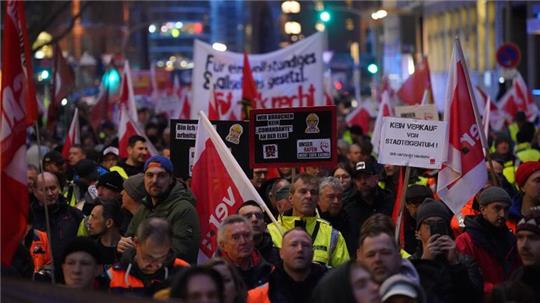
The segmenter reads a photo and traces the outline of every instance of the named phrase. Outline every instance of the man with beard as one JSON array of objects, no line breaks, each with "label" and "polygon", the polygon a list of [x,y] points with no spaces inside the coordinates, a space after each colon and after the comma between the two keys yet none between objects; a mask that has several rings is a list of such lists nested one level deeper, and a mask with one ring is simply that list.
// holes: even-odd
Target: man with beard
[{"label": "man with beard", "polygon": [[345,211],[349,217],[351,234],[350,238],[353,243],[348,244],[354,251],[358,247],[357,240],[360,237],[358,233],[362,225],[367,218],[376,213],[381,213],[387,215],[391,215],[393,207],[393,197],[390,192],[381,189],[378,185],[379,177],[379,173],[376,162],[372,160],[366,160],[357,163],[352,175],[356,188],[356,192],[349,203],[344,206]]},{"label": "man with beard", "polygon": [[100,252],[102,264],[111,265],[118,261],[118,256],[116,252],[116,246],[121,237],[120,231],[119,229],[121,220],[120,207],[116,202],[108,201],[98,201],[93,209],[88,219],[88,229],[89,235],[96,238],[97,247]]},{"label": "man with beard", "polygon": [[134,216],[130,224],[126,233],[127,237],[123,237],[118,244],[118,251],[123,252],[127,249],[136,246],[132,238],[141,222],[146,219],[152,217],[156,217],[165,219],[171,224],[173,236],[172,239],[172,249],[177,257],[191,263],[196,263],[199,244],[200,234],[200,230],[199,219],[195,207],[195,199],[189,189],[182,183],[176,180],[173,174],[173,167],[172,163],[169,159],[162,156],[154,156],[147,160],[144,166],[144,187],[148,196],[143,199],[142,206]]},{"label": "man with beard", "polygon": [[264,259],[274,265],[278,264],[280,261],[278,250],[273,245],[272,239],[269,233],[268,233],[263,211],[259,205],[254,200],[248,200],[242,204],[238,210],[238,214],[244,217],[251,223],[254,243],[257,250],[260,252]]},{"label": "man with beard", "polygon": [[456,247],[459,252],[470,256],[477,262],[484,278],[484,293],[490,293],[494,286],[508,279],[510,275],[520,264],[516,249],[516,238],[508,229],[506,225],[506,220],[508,216],[508,211],[511,204],[511,197],[500,187],[492,186],[484,190],[479,194],[478,199],[480,207],[480,215],[465,218],[465,232],[456,238]]},{"label": "man with beard", "polygon": [[118,166],[123,168],[128,177],[143,172],[143,168],[146,159],[148,155],[148,148],[146,144],[146,139],[139,135],[135,135],[128,138],[128,143],[127,152],[128,156],[126,159],[119,162]]}]

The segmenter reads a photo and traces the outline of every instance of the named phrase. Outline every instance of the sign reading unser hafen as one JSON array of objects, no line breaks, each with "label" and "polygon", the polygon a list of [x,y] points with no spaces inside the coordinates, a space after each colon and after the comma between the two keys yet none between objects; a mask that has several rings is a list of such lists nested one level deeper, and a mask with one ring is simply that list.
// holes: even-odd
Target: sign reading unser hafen
[{"label": "sign reading unser hafen", "polygon": [[250,162],[251,168],[264,167],[275,167],[318,166],[334,166],[337,160],[336,149],[336,115],[334,106],[322,106],[320,107],[305,107],[282,109],[264,109],[252,110],[250,114]]},{"label": "sign reading unser hafen", "polygon": [[[171,160],[173,163],[175,176],[185,179],[191,177],[194,155],[195,143],[198,121],[196,120],[176,120],[172,119],[170,127],[171,131]],[[218,133],[248,177],[252,175],[249,167],[248,159],[245,155],[249,149],[248,145],[249,129],[249,123],[241,121],[211,121]]]},{"label": "sign reading unser hafen", "polygon": [[447,143],[446,134],[447,123],[444,121],[422,120],[404,118],[386,117],[383,120],[378,162],[384,164],[425,168],[432,169],[440,169],[443,162],[446,156],[445,152]]}]

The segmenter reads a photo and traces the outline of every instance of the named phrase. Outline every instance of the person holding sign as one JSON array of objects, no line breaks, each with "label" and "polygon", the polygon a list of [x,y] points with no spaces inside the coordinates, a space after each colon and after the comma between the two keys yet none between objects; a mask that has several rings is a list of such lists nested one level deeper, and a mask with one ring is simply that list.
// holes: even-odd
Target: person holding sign
[{"label": "person holding sign", "polygon": [[349,261],[349,255],[344,238],[340,232],[334,228],[326,221],[321,219],[316,216],[316,208],[319,192],[317,178],[306,174],[300,174],[292,182],[289,196],[292,206],[292,210],[278,217],[277,226],[274,222],[268,225],[268,230],[272,237],[273,242],[276,247],[281,248],[282,244],[282,231],[286,231],[298,227],[304,228],[308,233],[312,239],[314,252],[313,261],[329,266],[334,267]]}]

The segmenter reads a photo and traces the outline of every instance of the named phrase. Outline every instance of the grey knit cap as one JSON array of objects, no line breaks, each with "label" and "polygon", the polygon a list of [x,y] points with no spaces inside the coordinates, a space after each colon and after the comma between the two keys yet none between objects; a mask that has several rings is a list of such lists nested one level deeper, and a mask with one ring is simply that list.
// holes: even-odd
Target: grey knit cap
[{"label": "grey knit cap", "polygon": [[141,174],[134,175],[125,180],[123,184],[125,190],[129,196],[137,202],[142,202],[142,201],[147,194],[144,187],[144,176],[141,172]]},{"label": "grey knit cap", "polygon": [[484,207],[490,204],[495,202],[499,202],[504,203],[510,206],[511,204],[511,198],[507,192],[503,189],[500,187],[492,186],[482,191],[478,197],[478,201],[480,206]]}]

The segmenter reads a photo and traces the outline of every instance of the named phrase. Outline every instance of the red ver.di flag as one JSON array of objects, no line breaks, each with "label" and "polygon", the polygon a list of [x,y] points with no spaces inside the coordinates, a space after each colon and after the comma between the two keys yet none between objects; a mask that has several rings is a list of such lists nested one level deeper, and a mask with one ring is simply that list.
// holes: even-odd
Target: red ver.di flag
[{"label": "red ver.di flag", "polygon": [[438,175],[437,193],[454,213],[458,213],[465,203],[478,192],[487,183],[487,171],[484,161],[482,138],[482,127],[475,115],[478,111],[471,95],[472,90],[469,80],[464,58],[458,40],[456,40],[453,51],[448,82],[444,118],[448,123],[448,143],[447,159]]},{"label": "red ver.di flag", "polygon": [[135,122],[131,118],[128,111],[125,106],[121,105],[121,117],[118,130],[119,148],[120,158],[125,158],[128,156],[127,151],[130,136],[139,135],[146,139],[146,145],[148,149],[149,156],[154,156],[159,154],[157,150],[152,143],[146,136],[143,131],[140,130]]},{"label": "red ver.di flag", "polygon": [[78,109],[77,107],[74,112],[73,118],[64,144],[62,150],[62,154],[65,159],[68,159],[69,154],[69,150],[73,145],[80,144],[79,124]]},{"label": "red ver.di flag", "polygon": [[204,113],[200,111],[195,147],[194,163],[192,173],[192,191],[197,200],[196,208],[199,215],[201,226],[201,241],[199,253],[199,263],[213,256],[217,248],[217,230],[223,220],[228,216],[236,213],[239,206],[245,201],[254,200],[265,210],[265,204],[241,168]]},{"label": "red ver.di flag", "polygon": [[0,169],[1,199],[1,261],[4,266],[9,266],[16,249],[21,242],[27,227],[28,205],[26,146],[26,135],[27,127],[33,124],[38,115],[33,76],[23,1],[8,1],[5,6],[2,48],[2,58],[0,131],[1,163]]}]

